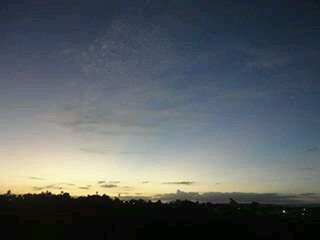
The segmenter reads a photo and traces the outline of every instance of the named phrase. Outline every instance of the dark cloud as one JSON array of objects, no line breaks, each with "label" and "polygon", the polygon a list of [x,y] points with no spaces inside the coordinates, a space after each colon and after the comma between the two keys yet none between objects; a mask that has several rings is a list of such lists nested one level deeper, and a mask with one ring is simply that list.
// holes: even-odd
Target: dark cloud
[{"label": "dark cloud", "polygon": [[33,180],[41,180],[41,181],[46,179],[40,177],[28,176],[30,177],[26,177]]},{"label": "dark cloud", "polygon": [[49,190],[62,190],[67,188],[64,186],[75,186],[75,184],[67,182],[60,182],[62,183],[51,184],[43,186],[35,186],[31,188],[36,191]]},{"label": "dark cloud", "polygon": [[45,188],[41,187],[37,187],[35,186],[31,188],[35,191],[41,191]]},{"label": "dark cloud", "polygon": [[51,185],[41,186],[37,186],[31,188],[36,191],[49,190],[63,190],[64,188],[58,184],[49,184]]},{"label": "dark cloud", "polygon": [[91,187],[91,185],[85,185],[87,186],[82,186],[78,188],[84,190],[89,190]]},{"label": "dark cloud", "polygon": [[175,181],[171,182],[164,182],[161,184],[165,184],[180,185],[191,185],[195,183],[194,181]]},{"label": "dark cloud", "polygon": [[45,186],[45,187],[49,189],[54,189],[59,190],[63,189],[63,187],[58,185],[59,184],[53,184]]},{"label": "dark cloud", "polygon": [[143,181],[140,183],[145,184],[151,183],[148,181]]},{"label": "dark cloud", "polygon": [[102,184],[109,185],[116,185],[120,183],[120,181],[108,181],[108,182],[104,180],[96,182],[100,185]]},{"label": "dark cloud", "polygon": [[119,187],[115,184],[102,184],[104,185],[100,185],[100,187],[105,188],[114,188]]},{"label": "dark cloud", "polygon": [[309,152],[315,152],[319,151],[319,147],[317,146],[313,146],[308,148],[304,151]]}]

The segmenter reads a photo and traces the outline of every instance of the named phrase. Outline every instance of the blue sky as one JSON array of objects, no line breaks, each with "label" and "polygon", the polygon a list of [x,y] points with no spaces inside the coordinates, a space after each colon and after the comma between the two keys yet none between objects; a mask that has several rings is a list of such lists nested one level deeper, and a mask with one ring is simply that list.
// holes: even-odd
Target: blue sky
[{"label": "blue sky", "polygon": [[[0,6],[1,39],[0,44],[0,139],[3,150],[0,154],[2,191],[11,188],[19,192],[31,191],[62,182],[71,181],[68,191],[78,194],[86,194],[90,191],[100,191],[112,194],[123,192],[128,195],[143,194],[163,194],[177,190],[200,192],[258,192],[294,193],[317,192],[319,183],[320,114],[318,107],[320,97],[319,68],[319,6],[316,2],[288,1],[113,1],[4,1]],[[116,187],[104,189],[97,185],[98,181],[119,181]],[[187,181],[193,184],[162,184],[166,182],[181,183]],[[141,184],[145,180],[154,184]],[[37,176],[46,182],[36,181]]]}]

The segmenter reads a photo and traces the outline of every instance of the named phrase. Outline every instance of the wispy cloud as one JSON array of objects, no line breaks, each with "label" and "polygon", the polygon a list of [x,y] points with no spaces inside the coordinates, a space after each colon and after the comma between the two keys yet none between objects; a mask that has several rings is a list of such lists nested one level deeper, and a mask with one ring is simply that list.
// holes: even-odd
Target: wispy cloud
[{"label": "wispy cloud", "polygon": [[87,185],[85,186],[80,186],[79,189],[85,190],[89,190],[91,187],[91,185]]},{"label": "wispy cloud", "polygon": [[121,186],[120,188],[127,191],[133,190],[134,188],[130,186]]},{"label": "wispy cloud", "polygon": [[[76,184],[67,182],[59,182],[61,183],[57,183],[41,186],[35,186],[31,188],[36,191],[49,190],[59,190],[68,189],[68,187],[72,187],[76,186]],[[37,178],[36,180],[38,180]]]},{"label": "wispy cloud", "polygon": [[173,181],[171,182],[164,182],[161,184],[165,184],[180,185],[191,185],[196,183],[193,181]]},{"label": "wispy cloud", "polygon": [[[165,132],[169,134],[182,130],[186,132],[195,128],[194,120],[198,126],[212,123],[207,116],[214,115],[213,111],[208,111],[208,105],[212,109],[226,101],[250,100],[263,97],[270,94],[270,89],[263,89],[259,83],[232,89],[220,86],[222,81],[230,81],[230,86],[234,86],[234,79],[239,79],[239,74],[243,74],[244,68],[248,72],[277,70],[288,63],[289,59],[286,54],[276,49],[263,49],[244,43],[231,44],[223,40],[217,40],[217,47],[211,46],[205,50],[196,43],[178,41],[166,26],[168,16],[159,16],[160,24],[142,21],[139,14],[124,18],[116,15],[104,30],[90,43],[82,49],[64,52],[74,55],[74,59],[79,64],[84,77],[72,86],[77,94],[73,95],[63,111],[61,125],[83,134],[94,134],[105,140],[123,136],[132,137],[154,135]],[[108,154],[108,150],[91,149],[83,148],[82,152],[98,154]],[[237,68],[233,71],[227,71],[223,74],[216,72],[222,67]],[[186,23],[178,21],[176,17],[173,24],[180,29]],[[134,151],[121,151],[117,154],[139,154],[144,152]],[[204,70],[199,73],[198,66]]]},{"label": "wispy cloud", "polygon": [[31,188],[36,191],[49,190],[62,190],[65,188],[63,187],[58,184],[49,184],[51,185],[41,186],[35,186]]},{"label": "wispy cloud", "polygon": [[44,178],[38,177],[30,176],[26,178],[33,180],[38,180],[42,181],[46,179]]},{"label": "wispy cloud", "polygon": [[97,184],[101,185],[102,184],[115,184],[115,185],[120,183],[120,181],[116,181],[114,180],[110,181],[100,180],[102,181],[98,181]]},{"label": "wispy cloud", "polygon": [[62,182],[58,184],[61,185],[72,186],[76,186],[76,184],[67,182]]},{"label": "wispy cloud", "polygon": [[109,181],[110,184],[119,184],[121,182],[119,181]]},{"label": "wispy cloud", "polygon": [[[137,154],[141,154],[144,152],[138,151],[113,151],[104,149],[96,148],[80,148],[79,150],[85,153],[92,154],[104,155],[112,153],[117,154],[130,155]],[[104,135],[106,133],[103,131],[99,133]],[[111,133],[107,133],[107,135],[110,134],[114,136],[116,136],[115,135]]]},{"label": "wispy cloud", "polygon": [[297,168],[294,169],[301,172],[312,172],[316,170],[315,168],[311,167],[299,167]]},{"label": "wispy cloud", "polygon": [[319,151],[319,147],[317,146],[313,146],[308,148],[304,151],[309,152],[315,152]]},{"label": "wispy cloud", "polygon": [[314,197],[319,195],[315,193],[314,193],[303,193],[299,195],[301,196]]},{"label": "wispy cloud", "polygon": [[[78,131],[89,132],[111,136],[133,135],[138,136],[149,134],[157,131],[158,126],[164,124],[166,119],[172,122],[175,118],[186,119],[176,114],[176,107],[186,105],[186,98],[169,87],[173,80],[161,74],[172,71],[179,65],[183,65],[184,57],[178,56],[171,42],[170,34],[157,28],[167,29],[162,26],[149,23],[141,25],[137,19],[129,20],[115,17],[110,24],[87,48],[77,52],[71,51],[82,67],[85,78],[90,79],[90,83],[85,81],[78,82],[76,88],[80,88],[83,94],[66,109],[64,125]],[[127,151],[120,151],[121,154],[136,154],[139,152]],[[182,76],[173,76],[174,80]]]},{"label": "wispy cloud", "polygon": [[42,187],[39,187],[35,186],[31,188],[35,191],[41,191],[46,188]]},{"label": "wispy cloud", "polygon": [[100,187],[105,188],[115,188],[119,187],[115,184],[102,184],[104,185],[100,185]]},{"label": "wispy cloud", "polygon": [[275,70],[288,64],[290,60],[287,54],[272,49],[266,50],[268,49],[262,49],[246,46],[248,47],[243,47],[238,49],[244,54],[243,56],[245,60],[245,63],[244,61],[246,67],[258,70],[266,70],[270,71],[271,70]]},{"label": "wispy cloud", "polygon": [[122,151],[118,153],[126,155],[138,154],[142,154],[144,152],[132,151]]},{"label": "wispy cloud", "polygon": [[92,154],[104,155],[109,153],[109,151],[100,149],[90,148],[80,148],[80,152],[81,151],[85,153]]}]

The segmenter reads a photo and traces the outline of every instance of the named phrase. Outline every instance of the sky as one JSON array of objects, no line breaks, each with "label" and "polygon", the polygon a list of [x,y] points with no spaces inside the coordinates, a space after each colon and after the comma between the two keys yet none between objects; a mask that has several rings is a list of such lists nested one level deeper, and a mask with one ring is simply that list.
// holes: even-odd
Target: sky
[{"label": "sky", "polygon": [[0,192],[12,191],[18,193],[49,191],[55,192],[66,191],[74,195],[85,195],[97,192],[111,195],[151,197],[171,199],[176,197],[205,200],[219,199],[235,194],[241,198],[277,201],[297,199],[304,201],[320,201],[320,109],[320,4],[316,1],[230,1],[177,1],[172,0],[154,1],[147,0],[71,1],[2,0],[0,6]]}]

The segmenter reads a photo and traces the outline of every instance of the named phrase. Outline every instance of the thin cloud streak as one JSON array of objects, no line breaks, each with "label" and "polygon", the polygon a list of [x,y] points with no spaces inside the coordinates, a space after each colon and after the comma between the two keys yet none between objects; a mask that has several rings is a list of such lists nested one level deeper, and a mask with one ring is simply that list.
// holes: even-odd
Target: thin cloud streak
[{"label": "thin cloud streak", "polygon": [[115,184],[102,184],[104,185],[100,185],[100,187],[105,188],[116,188],[119,186]]},{"label": "thin cloud streak", "polygon": [[91,189],[91,185],[88,185],[84,186],[78,187],[79,189],[84,190],[90,190]]},{"label": "thin cloud streak", "polygon": [[193,181],[174,181],[172,182],[164,182],[161,184],[165,184],[180,185],[192,185],[196,183]]},{"label": "thin cloud streak", "polygon": [[30,176],[26,178],[33,180],[41,180],[39,181],[47,180],[44,178],[36,177],[32,176]]},{"label": "thin cloud streak", "polygon": [[312,146],[314,147],[310,147],[305,150],[307,152],[315,152],[319,151],[319,147],[317,146]]},{"label": "thin cloud streak", "polygon": [[35,186],[31,188],[36,191],[49,190],[62,190],[65,188],[61,186],[58,185],[60,184],[49,184],[51,185],[41,186]]},{"label": "thin cloud streak", "polygon": [[109,181],[110,184],[119,184],[121,182],[119,181]]},{"label": "thin cloud streak", "polygon": [[109,151],[96,149],[90,148],[80,148],[79,150],[85,153],[93,154],[104,155],[109,153]]}]

